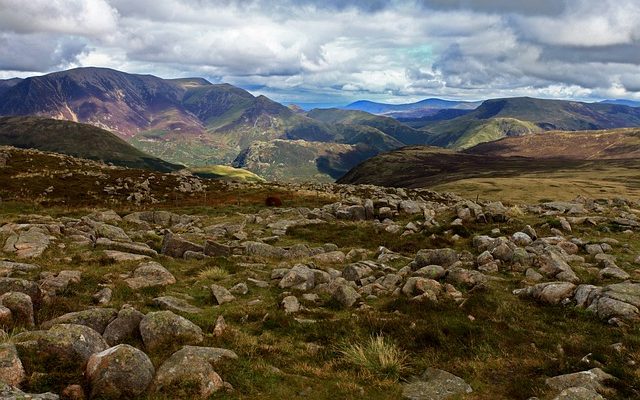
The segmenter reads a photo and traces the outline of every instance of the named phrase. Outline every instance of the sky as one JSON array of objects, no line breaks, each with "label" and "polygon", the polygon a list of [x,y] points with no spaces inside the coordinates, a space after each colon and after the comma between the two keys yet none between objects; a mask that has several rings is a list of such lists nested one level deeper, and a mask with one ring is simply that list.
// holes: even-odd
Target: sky
[{"label": "sky", "polygon": [[344,104],[357,99],[402,103],[430,97],[469,100],[519,96],[587,100],[615,98],[640,99],[640,0],[408,0],[402,1],[366,0],[271,0],[0,0],[0,78],[24,77],[77,67],[88,66],[108,67],[132,73],[151,74],[166,78],[199,76],[214,82],[227,82],[284,103]]}]

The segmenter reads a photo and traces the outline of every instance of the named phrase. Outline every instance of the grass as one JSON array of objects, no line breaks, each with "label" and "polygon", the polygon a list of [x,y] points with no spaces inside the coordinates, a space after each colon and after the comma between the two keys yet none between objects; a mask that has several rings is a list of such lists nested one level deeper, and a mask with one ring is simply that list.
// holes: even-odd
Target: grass
[{"label": "grass", "polygon": [[229,273],[225,269],[218,267],[210,267],[200,271],[197,275],[198,279],[206,281],[210,280],[217,281],[223,280],[229,276]]},{"label": "grass", "polygon": [[363,344],[358,343],[346,345],[340,352],[346,362],[374,375],[389,379],[397,380],[407,367],[407,361],[408,357],[406,353],[400,349],[392,342],[381,335],[371,337]]}]

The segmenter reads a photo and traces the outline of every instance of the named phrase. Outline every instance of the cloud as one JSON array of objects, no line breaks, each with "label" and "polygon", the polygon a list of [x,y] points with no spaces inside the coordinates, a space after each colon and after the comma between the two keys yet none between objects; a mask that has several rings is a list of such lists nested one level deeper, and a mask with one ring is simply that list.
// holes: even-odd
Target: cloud
[{"label": "cloud", "polygon": [[474,99],[518,95],[586,98],[608,96],[640,97],[640,6],[636,0],[549,0],[527,1],[495,0],[323,0],[197,0],[38,0],[32,1],[0,0],[0,70],[0,76],[7,76],[8,71],[46,72],[71,66],[99,65],[137,73],[151,73],[166,77],[203,76],[215,82],[226,81],[271,96],[280,101],[343,102],[362,97],[380,100],[413,100],[434,96]]}]

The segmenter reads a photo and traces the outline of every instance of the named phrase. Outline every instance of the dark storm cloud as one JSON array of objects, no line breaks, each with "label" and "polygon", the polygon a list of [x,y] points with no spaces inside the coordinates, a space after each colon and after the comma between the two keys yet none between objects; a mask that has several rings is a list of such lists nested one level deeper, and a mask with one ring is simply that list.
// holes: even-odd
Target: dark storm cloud
[{"label": "dark storm cloud", "polygon": [[552,97],[638,97],[640,69],[640,3],[635,0],[548,0],[526,1],[500,0],[345,0],[274,0],[40,0],[0,0],[0,77],[8,77],[18,71],[44,72],[69,66],[97,65],[170,77],[193,75],[204,76],[216,81],[226,81],[273,95],[278,99],[315,102],[328,98],[348,98],[365,97],[383,100],[397,96],[415,99],[427,96],[473,98],[521,95]]}]

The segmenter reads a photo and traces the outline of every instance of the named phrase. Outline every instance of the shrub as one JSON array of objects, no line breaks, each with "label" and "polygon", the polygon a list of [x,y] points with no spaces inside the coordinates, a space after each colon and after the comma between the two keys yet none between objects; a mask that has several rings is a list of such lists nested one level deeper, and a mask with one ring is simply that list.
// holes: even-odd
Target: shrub
[{"label": "shrub", "polygon": [[407,368],[407,355],[392,342],[380,335],[370,337],[366,343],[362,344],[351,344],[346,346],[340,351],[345,361],[374,375],[389,379],[398,379],[403,370]]}]

